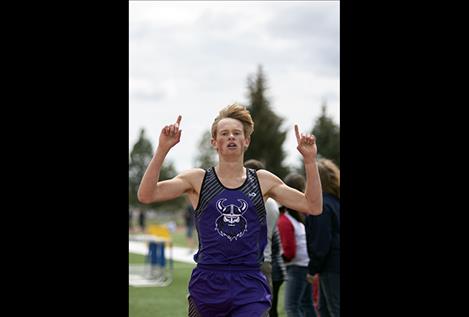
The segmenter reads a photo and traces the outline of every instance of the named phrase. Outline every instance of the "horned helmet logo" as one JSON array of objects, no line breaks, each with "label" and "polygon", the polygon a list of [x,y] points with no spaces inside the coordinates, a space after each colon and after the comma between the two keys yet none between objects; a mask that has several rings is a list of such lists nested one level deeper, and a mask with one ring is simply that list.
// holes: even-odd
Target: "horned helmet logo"
[{"label": "horned helmet logo", "polygon": [[215,230],[217,230],[219,234],[226,237],[231,241],[234,239],[237,239],[244,235],[247,230],[247,222],[243,215],[247,211],[248,205],[246,201],[242,199],[236,199],[241,204],[237,205],[233,204],[225,205],[224,204],[227,199],[223,198],[216,201],[216,209],[222,214],[216,219]]}]

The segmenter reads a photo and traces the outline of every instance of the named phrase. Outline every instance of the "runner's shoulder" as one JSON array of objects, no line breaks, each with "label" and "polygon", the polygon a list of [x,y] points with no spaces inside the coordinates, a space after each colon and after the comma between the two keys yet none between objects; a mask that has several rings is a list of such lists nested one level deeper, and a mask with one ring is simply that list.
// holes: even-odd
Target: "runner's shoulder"
[{"label": "runner's shoulder", "polygon": [[200,168],[190,168],[192,169],[188,169],[181,172],[178,176],[191,182],[191,183],[199,181],[201,182],[202,181],[205,174],[205,170]]}]

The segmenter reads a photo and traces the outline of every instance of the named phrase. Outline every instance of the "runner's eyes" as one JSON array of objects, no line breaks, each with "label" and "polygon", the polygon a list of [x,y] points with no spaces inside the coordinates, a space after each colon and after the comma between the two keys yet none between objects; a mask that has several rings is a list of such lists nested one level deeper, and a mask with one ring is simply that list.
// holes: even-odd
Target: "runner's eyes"
[{"label": "runner's eyes", "polygon": [[[226,132],[222,132],[221,134],[222,136],[226,136],[229,134]],[[233,134],[237,136],[242,134],[240,133],[242,132],[234,132]]]}]

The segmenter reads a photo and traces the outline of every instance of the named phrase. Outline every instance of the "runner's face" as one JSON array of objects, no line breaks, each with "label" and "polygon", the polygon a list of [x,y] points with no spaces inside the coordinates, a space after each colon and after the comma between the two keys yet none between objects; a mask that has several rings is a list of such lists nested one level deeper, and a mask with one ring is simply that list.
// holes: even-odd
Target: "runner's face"
[{"label": "runner's face", "polygon": [[249,144],[249,138],[245,138],[243,127],[243,124],[238,120],[231,118],[224,118],[218,122],[217,127],[216,139],[212,139],[212,144],[219,154],[230,155],[242,155],[247,148]]}]

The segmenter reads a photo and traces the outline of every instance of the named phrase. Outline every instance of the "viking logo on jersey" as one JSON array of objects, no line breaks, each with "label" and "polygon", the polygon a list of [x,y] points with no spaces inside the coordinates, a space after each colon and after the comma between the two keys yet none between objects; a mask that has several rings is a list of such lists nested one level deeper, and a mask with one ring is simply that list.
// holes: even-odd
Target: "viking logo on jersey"
[{"label": "viking logo on jersey", "polygon": [[248,205],[246,201],[242,199],[236,199],[241,205],[230,204],[225,206],[224,203],[227,199],[223,198],[216,201],[216,208],[221,214],[215,221],[215,229],[221,236],[225,236],[231,241],[238,238],[242,237],[247,230],[247,222],[243,215],[247,211]]}]

